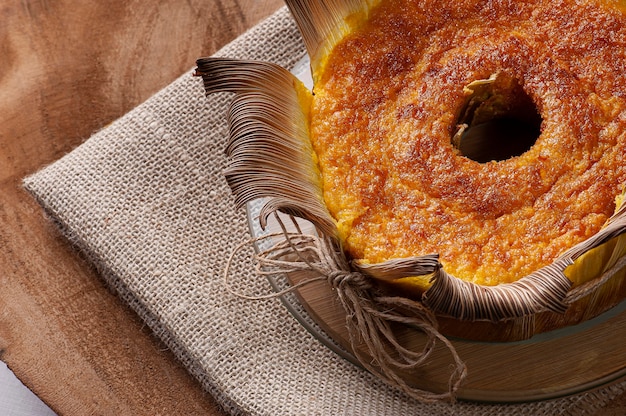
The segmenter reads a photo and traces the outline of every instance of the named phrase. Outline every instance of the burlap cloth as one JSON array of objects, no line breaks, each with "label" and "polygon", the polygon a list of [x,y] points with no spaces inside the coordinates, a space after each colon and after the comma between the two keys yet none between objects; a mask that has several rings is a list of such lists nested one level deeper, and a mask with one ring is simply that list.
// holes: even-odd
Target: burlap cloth
[{"label": "burlap cloth", "polygon": [[[221,281],[226,260],[236,245],[250,236],[245,212],[234,209],[233,199],[222,175],[226,134],[225,115],[230,97],[225,94],[205,98],[201,81],[189,72],[128,114],[96,134],[65,157],[24,180],[25,185],[72,242],[89,256],[107,282],[145,321],[227,411],[235,414],[274,415],[396,415],[501,414],[522,415],[593,414],[626,390],[626,382],[588,393],[550,401],[510,405],[466,403],[425,405],[417,403],[385,385],[366,372],[342,358],[318,341],[287,311],[279,299],[246,302],[226,292]],[[272,61],[288,68],[305,54],[295,23],[285,8],[219,51],[221,56]],[[235,281],[236,289],[262,295],[270,290],[266,280],[256,277],[249,266],[241,268]],[[235,261],[242,265],[250,253],[243,252]]]}]

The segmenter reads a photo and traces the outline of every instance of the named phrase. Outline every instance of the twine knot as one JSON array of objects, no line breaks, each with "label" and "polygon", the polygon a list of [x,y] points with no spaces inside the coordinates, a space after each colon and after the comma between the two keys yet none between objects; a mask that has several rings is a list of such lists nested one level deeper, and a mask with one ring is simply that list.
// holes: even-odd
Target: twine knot
[{"label": "twine knot", "polygon": [[[334,289],[338,300],[346,314],[346,327],[352,352],[363,368],[378,376],[383,380],[422,402],[430,402],[446,399],[454,400],[455,393],[466,376],[467,370],[452,344],[437,329],[437,322],[433,313],[420,303],[401,297],[392,297],[376,294],[374,280],[361,264],[358,268],[346,258],[333,237],[326,236],[306,235],[299,229],[291,233],[276,213],[276,217],[282,232],[257,237],[252,242],[275,237],[282,237],[283,241],[278,241],[270,248],[255,254],[257,274],[266,276],[294,272],[308,272],[314,275],[286,288],[267,295],[249,296],[229,289],[229,269],[236,252],[251,241],[244,242],[231,253],[224,274],[224,282],[227,289],[240,298],[255,300],[277,298],[315,281],[326,281]],[[448,391],[437,393],[423,390],[409,385],[400,375],[400,371],[414,371],[424,365],[438,340],[449,350],[453,359]],[[425,338],[421,348],[414,346],[408,347],[395,335],[392,325],[401,325],[424,334]],[[436,258],[428,262],[428,270],[432,272],[432,263]],[[292,222],[297,226],[295,219],[291,217]],[[415,267],[408,267],[411,271],[415,271]]]},{"label": "twine knot", "polygon": [[332,270],[327,273],[328,281],[333,288],[338,288],[342,287],[347,284],[351,285],[352,287],[364,290],[368,290],[372,288],[371,280],[361,273],[356,271],[336,270]]}]

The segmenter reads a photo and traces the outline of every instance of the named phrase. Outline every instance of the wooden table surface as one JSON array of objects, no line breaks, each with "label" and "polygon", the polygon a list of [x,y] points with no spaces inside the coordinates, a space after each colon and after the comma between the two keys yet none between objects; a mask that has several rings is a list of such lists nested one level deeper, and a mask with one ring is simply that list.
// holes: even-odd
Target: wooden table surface
[{"label": "wooden table surface", "polygon": [[23,177],[58,159],[112,121],[129,111],[193,66],[197,57],[209,55],[282,6],[282,0],[178,0],[88,2],[65,0],[5,0],[0,9],[0,356],[21,380],[58,413],[64,415],[222,415],[214,401],[182,367],[132,311],[107,289],[95,271],[66,241],[44,215],[39,206],[20,186]]},{"label": "wooden table surface", "polygon": [[[139,104],[193,66],[197,57],[209,55],[284,5],[281,0],[157,0],[150,2],[136,0],[97,2],[29,0],[6,0],[0,8],[0,357],[26,385],[61,415],[224,415],[215,402],[185,370],[130,309],[108,290],[96,271],[64,239],[35,202],[20,186],[23,177],[56,160],[90,137],[94,133]],[[622,414],[626,400],[624,395],[609,409],[604,409],[601,414]]]}]

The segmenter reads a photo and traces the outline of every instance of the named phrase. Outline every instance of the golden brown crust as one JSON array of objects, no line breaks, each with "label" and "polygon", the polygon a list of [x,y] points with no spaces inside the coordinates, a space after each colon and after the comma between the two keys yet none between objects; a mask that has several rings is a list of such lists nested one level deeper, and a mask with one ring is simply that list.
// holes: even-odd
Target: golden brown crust
[{"label": "golden brown crust", "polygon": [[[507,1],[483,2],[479,1],[409,2],[388,1],[375,10],[369,22],[335,48],[315,89],[311,125],[314,146],[320,158],[326,202],[336,219],[351,255],[374,263],[399,257],[438,253],[448,273],[483,285],[513,281],[553,261],[561,252],[597,232],[615,210],[615,199],[626,180],[626,17],[622,12],[589,2],[560,1],[511,2]],[[543,118],[541,135],[529,151],[501,162],[478,163],[463,156],[450,144],[459,115],[467,99],[462,89],[466,84],[499,72],[519,81]]]}]

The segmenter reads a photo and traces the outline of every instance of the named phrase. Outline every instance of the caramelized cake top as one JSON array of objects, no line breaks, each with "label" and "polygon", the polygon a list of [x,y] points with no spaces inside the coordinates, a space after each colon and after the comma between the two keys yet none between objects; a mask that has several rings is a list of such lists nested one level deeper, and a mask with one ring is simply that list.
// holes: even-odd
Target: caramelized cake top
[{"label": "caramelized cake top", "polygon": [[[615,201],[626,180],[626,14],[605,1],[480,1],[472,0],[414,1],[387,0],[375,8],[365,23],[339,43],[326,60],[315,87],[311,113],[311,134],[320,165],[326,204],[338,223],[341,236],[351,257],[373,263],[395,258],[438,253],[447,272],[462,279],[488,285],[514,281],[554,261],[560,253],[596,233],[615,210]],[[452,142],[470,96],[464,86],[487,77],[498,75],[479,115],[493,120],[511,111],[520,95],[527,97],[540,122],[540,133],[528,150],[500,161],[479,162],[465,156]]]}]

